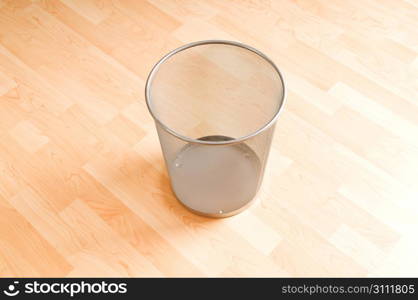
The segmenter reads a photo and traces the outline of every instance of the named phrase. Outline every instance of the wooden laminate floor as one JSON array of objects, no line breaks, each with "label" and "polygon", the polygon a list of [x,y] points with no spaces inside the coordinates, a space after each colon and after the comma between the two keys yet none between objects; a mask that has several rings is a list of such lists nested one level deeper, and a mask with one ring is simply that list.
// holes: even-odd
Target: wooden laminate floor
[{"label": "wooden laminate floor", "polygon": [[[417,0],[281,0],[235,0],[231,1],[157,0],[82,0],[0,1],[0,276],[418,276],[418,4]],[[264,181],[258,203],[236,217],[220,220],[208,219],[191,214],[177,202],[171,192],[155,128],[144,101],[144,82],[151,67],[165,53],[185,43],[205,39],[227,39],[240,41],[258,48],[273,59],[285,75],[289,92],[287,104],[278,122]]]}]

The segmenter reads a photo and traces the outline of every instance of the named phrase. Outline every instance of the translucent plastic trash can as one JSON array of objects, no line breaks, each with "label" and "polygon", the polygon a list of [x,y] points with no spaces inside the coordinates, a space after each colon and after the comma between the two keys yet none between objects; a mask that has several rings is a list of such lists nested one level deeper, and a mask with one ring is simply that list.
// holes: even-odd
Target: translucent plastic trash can
[{"label": "translucent plastic trash can", "polygon": [[224,217],[233,215],[245,209],[254,199],[261,184],[274,130],[274,126],[285,100],[285,89],[282,75],[273,62],[258,50],[240,43],[228,41],[209,40],[191,43],[174,50],[163,57],[154,67],[150,73],[146,85],[146,99],[149,110],[155,121],[172,189],[177,198],[185,207],[198,214],[213,217]]}]

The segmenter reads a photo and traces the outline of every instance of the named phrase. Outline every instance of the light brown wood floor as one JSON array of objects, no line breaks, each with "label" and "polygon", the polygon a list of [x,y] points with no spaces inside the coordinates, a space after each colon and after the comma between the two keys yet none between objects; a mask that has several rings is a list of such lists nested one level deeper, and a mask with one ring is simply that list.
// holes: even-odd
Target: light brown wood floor
[{"label": "light brown wood floor", "polygon": [[[414,0],[372,0],[240,1],[148,0],[98,1],[94,0],[0,1],[0,276],[418,276],[418,270],[418,96],[418,2]],[[257,204],[241,215],[228,219],[214,220],[196,216],[185,210],[172,195],[152,119],[147,112],[143,97],[144,81],[152,65],[166,52],[187,42],[211,38],[238,40],[258,48],[271,57],[284,72],[289,90],[287,105],[278,123],[263,187]]]}]

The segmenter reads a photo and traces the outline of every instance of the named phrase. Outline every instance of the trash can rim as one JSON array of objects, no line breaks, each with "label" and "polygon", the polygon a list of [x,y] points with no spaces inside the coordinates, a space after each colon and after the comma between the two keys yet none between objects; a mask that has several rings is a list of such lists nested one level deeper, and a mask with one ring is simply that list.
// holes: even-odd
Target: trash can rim
[{"label": "trash can rim", "polygon": [[[286,99],[286,94],[287,94],[283,75],[274,62],[267,56],[255,48],[239,42],[227,40],[203,40],[186,44],[171,51],[165,55],[154,65],[149,74],[145,86],[145,98],[148,109],[155,122],[159,124],[163,129],[172,135],[184,141],[189,143],[211,145],[226,145],[239,143],[249,139],[257,135],[271,127],[275,123],[278,118],[280,113],[283,109]],[[282,86],[282,95],[280,100],[280,104],[272,118],[261,127],[255,131],[247,135],[227,141],[208,141],[191,138],[178,133],[164,124],[156,115],[152,108],[151,101],[151,88],[153,79],[159,68],[164,62],[176,54],[180,52],[194,47],[209,44],[221,44],[239,47],[250,51],[256,54],[268,62],[272,66],[279,76]]]}]

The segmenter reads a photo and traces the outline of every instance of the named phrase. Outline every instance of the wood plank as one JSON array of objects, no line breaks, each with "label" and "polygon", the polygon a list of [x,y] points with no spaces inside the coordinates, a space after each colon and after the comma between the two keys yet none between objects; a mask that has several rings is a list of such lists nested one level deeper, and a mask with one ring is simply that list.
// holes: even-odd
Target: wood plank
[{"label": "wood plank", "polygon": [[[82,276],[170,276],[261,276],[339,276],[417,276],[418,190],[416,186],[418,163],[418,4],[410,0],[327,1],[323,0],[232,1],[94,0],[0,0],[0,276]],[[177,201],[172,191],[154,121],[150,115],[144,97],[145,81],[152,66],[167,52],[185,43],[209,39],[225,39],[243,42],[266,53],[284,73],[288,94],[287,103],[277,122],[262,186],[252,207],[231,219],[210,219],[192,214]],[[198,133],[208,124],[196,118],[190,107],[171,105],[169,113],[183,112],[182,124],[187,124]],[[224,65],[240,69],[235,59],[229,57],[213,63],[220,68]],[[242,66],[238,79],[248,78],[248,70]],[[215,112],[218,127],[222,120]]]}]

